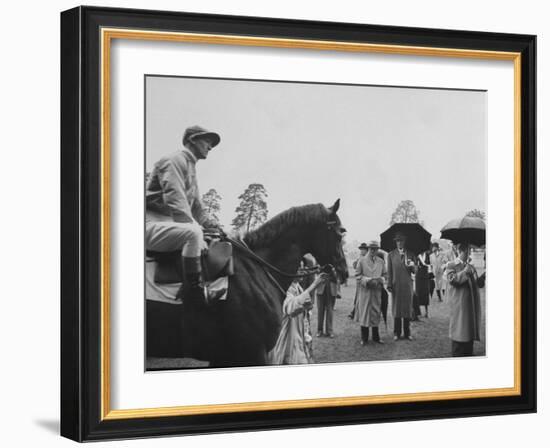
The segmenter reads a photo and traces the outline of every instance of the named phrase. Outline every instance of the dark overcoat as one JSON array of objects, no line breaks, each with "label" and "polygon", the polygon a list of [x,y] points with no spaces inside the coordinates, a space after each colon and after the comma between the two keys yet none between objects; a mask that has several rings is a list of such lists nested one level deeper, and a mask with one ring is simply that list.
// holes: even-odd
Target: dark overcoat
[{"label": "dark overcoat", "polygon": [[[418,264],[415,277],[415,291],[418,298],[418,305],[423,306],[429,305],[430,291],[430,287],[429,268],[425,263],[429,264],[429,258],[423,254],[419,257],[422,257]],[[424,264],[421,262],[424,261]]]},{"label": "dark overcoat", "polygon": [[414,261],[415,257],[414,253],[405,250],[405,256],[403,261],[398,249],[395,249],[388,254],[387,263],[388,287],[392,289],[391,295],[392,305],[392,313],[394,318],[413,318],[413,283],[412,274],[416,268],[406,266],[406,260]]}]

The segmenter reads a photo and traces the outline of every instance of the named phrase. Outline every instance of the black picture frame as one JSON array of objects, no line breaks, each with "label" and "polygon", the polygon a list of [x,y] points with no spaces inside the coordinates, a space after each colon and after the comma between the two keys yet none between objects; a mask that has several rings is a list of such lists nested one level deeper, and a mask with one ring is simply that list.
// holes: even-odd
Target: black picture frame
[{"label": "black picture frame", "polygon": [[[343,23],[321,22],[93,7],[78,7],[61,13],[61,333],[61,435],[77,441],[149,437],[153,436],[304,427],[536,412],[536,266],[536,36],[511,34],[398,27]],[[521,339],[519,367],[521,393],[511,396],[361,405],[353,405],[176,416],[102,419],[101,332],[101,217],[102,211],[101,184],[101,90],[100,31],[103,27],[295,39],[382,44],[435,48],[521,53],[520,170],[521,206],[521,293],[520,307]]]}]

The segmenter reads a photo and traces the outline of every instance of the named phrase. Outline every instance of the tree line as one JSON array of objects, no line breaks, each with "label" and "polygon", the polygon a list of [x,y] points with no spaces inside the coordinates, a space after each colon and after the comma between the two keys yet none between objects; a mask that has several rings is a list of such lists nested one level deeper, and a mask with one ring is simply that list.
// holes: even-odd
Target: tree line
[{"label": "tree line", "polygon": [[[232,227],[237,231],[249,231],[259,226],[267,220],[268,209],[267,204],[267,191],[263,185],[259,183],[251,183],[238,198],[240,202],[235,211],[236,214],[232,221]],[[219,222],[219,214],[221,207],[221,195],[214,189],[210,189],[203,195],[202,200],[205,208],[212,218]]]},{"label": "tree line", "polygon": [[[390,219],[390,226],[396,223],[418,223],[424,226],[424,222],[420,218],[420,212],[412,200],[401,200],[398,204]],[[485,212],[476,208],[466,212],[464,216],[467,217],[476,217],[485,220],[486,216]]]},{"label": "tree line", "polygon": [[[235,211],[236,215],[232,221],[232,227],[237,231],[250,231],[264,223],[267,219],[268,212],[267,201],[268,194],[266,189],[261,183],[251,183],[238,198],[240,201]],[[220,215],[222,197],[215,188],[210,188],[202,197],[203,206],[212,219],[219,224],[220,220],[219,213]],[[150,172],[145,172],[145,184],[147,184],[150,178]]]},{"label": "tree line", "polygon": [[[266,189],[261,183],[251,183],[238,198],[240,202],[235,211],[236,214],[231,223],[232,227],[237,231],[250,231],[264,223],[267,219],[268,211],[267,200],[268,194]],[[412,200],[407,199],[400,201],[391,216],[389,224],[390,226],[396,223],[418,223],[424,226],[424,222],[420,218],[420,212]],[[202,197],[203,204],[206,210],[209,214],[216,222],[220,222],[219,216],[221,208],[221,202],[222,198],[215,188],[211,188]],[[464,216],[486,219],[486,215],[484,211],[477,209],[473,209],[466,212]],[[145,181],[148,181],[150,173],[145,172]]]}]

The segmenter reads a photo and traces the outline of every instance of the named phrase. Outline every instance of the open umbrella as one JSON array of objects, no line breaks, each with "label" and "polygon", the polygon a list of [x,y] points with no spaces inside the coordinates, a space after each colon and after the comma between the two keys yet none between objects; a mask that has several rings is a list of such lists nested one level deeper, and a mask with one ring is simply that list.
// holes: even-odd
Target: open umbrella
[{"label": "open umbrella", "polygon": [[394,237],[397,232],[403,233],[407,237],[406,248],[418,255],[419,254],[430,248],[431,240],[431,234],[418,223],[395,223],[380,235],[381,239],[381,248],[386,251],[389,252],[396,248]]},{"label": "open umbrella", "polygon": [[463,218],[453,219],[441,229],[441,238],[452,240],[454,244],[462,243],[466,243],[478,246],[485,245],[486,239],[486,228],[485,223],[481,218],[475,217],[465,217]]}]

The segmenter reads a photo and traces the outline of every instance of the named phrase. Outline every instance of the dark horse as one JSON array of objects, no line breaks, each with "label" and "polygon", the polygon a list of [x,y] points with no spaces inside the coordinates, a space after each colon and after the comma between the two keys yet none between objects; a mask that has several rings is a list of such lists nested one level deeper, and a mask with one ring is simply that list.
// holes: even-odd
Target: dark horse
[{"label": "dark horse", "polygon": [[[237,245],[234,249],[234,274],[230,279],[227,299],[209,306],[193,299],[184,299],[183,305],[171,305],[148,301],[147,318],[147,356],[188,357],[209,361],[211,366],[240,366],[265,365],[267,353],[273,348],[279,334],[282,317],[282,303],[292,278],[265,266]],[[338,199],[333,206],[328,208],[321,204],[317,204],[294,207],[281,213],[243,237],[242,241],[256,255],[284,273],[296,273],[301,259],[306,254],[312,254],[320,265],[332,265],[342,280],[347,277],[347,267],[342,247],[342,227],[337,212],[339,205]]]}]

